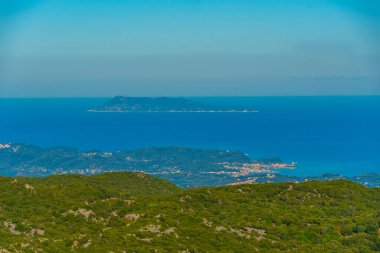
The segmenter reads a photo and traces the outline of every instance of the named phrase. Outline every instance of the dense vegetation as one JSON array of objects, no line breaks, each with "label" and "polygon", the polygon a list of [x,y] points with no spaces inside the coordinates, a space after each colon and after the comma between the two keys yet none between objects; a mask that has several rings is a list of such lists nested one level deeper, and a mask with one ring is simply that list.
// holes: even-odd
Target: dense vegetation
[{"label": "dense vegetation", "polygon": [[142,173],[125,173],[119,172],[93,176],[63,175],[44,178],[0,177],[0,252],[178,252],[367,252],[380,251],[379,225],[380,221],[380,188],[366,188],[354,182],[341,180],[325,182],[285,183],[196,188],[192,189],[181,189],[164,180],[157,179]]}]

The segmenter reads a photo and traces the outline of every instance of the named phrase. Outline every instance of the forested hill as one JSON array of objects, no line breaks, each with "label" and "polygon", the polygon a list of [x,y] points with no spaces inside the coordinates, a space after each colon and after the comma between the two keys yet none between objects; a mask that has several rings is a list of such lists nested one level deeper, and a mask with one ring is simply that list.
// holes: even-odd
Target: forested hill
[{"label": "forested hill", "polygon": [[182,189],[166,181],[140,173],[117,172],[93,176],[68,175],[52,176],[44,178],[10,177],[0,177],[0,252],[255,252],[378,252],[380,248],[379,228],[380,218],[380,189],[364,187],[354,182],[341,180],[320,182],[263,184]]}]

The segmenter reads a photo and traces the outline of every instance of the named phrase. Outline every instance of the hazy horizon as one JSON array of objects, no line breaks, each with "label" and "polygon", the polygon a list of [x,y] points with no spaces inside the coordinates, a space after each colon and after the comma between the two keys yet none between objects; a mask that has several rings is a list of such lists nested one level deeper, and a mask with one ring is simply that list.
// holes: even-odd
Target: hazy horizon
[{"label": "hazy horizon", "polygon": [[117,96],[131,97],[135,97],[144,98],[144,97],[151,98],[165,97],[172,98],[189,98],[187,99],[196,98],[253,98],[258,97],[256,98],[275,97],[283,98],[298,97],[321,97],[319,98],[328,97],[380,97],[380,95],[376,94],[372,95],[373,94],[363,95],[252,95],[242,96],[244,95],[238,96],[201,96],[203,95],[197,96],[174,96],[176,95],[171,96],[159,95],[155,96],[155,95],[150,96],[146,95],[135,96],[131,96],[120,94],[115,95],[107,96],[29,96],[21,97],[23,96],[15,97],[0,97],[0,99],[93,99],[109,99],[113,98]]},{"label": "hazy horizon", "polygon": [[21,0],[21,1],[0,1],[0,97],[109,97],[119,94],[131,96],[290,96],[321,95],[380,95],[380,35],[377,29],[380,25],[380,3],[375,1],[348,0],[310,1],[293,0],[280,3],[276,1],[179,0],[155,1],[123,1],[117,0],[103,1]]}]

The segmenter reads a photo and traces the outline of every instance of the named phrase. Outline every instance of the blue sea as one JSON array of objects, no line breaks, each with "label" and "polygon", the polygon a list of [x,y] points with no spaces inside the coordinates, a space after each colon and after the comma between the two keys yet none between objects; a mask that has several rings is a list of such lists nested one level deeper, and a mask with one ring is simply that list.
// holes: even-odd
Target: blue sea
[{"label": "blue sea", "polygon": [[245,152],[253,159],[278,157],[288,162],[294,161],[298,164],[296,170],[283,170],[284,174],[304,176],[309,175],[319,175],[323,173],[337,173],[348,176],[372,172],[380,173],[380,96],[375,96],[353,97],[202,97],[192,98],[209,104],[222,105],[241,106],[259,110],[259,113],[97,113],[85,111],[103,103],[110,98],[66,98],[32,99],[0,99],[0,143],[31,143],[42,147],[61,146],[74,147],[83,150],[97,149],[106,151],[125,150],[144,147],[179,146],[235,150]]}]

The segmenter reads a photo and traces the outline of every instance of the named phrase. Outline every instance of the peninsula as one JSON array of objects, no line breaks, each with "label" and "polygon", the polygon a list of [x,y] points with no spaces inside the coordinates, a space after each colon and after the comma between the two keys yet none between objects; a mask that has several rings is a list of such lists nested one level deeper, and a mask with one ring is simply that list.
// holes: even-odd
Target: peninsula
[{"label": "peninsula", "polygon": [[380,187],[380,174],[367,174],[350,177],[334,174],[325,174],[320,176],[304,177],[288,176],[282,173],[284,169],[296,169],[296,162],[287,163],[278,158],[264,159],[252,159],[244,153],[238,151],[203,149],[180,147],[164,147],[146,148],[123,151],[108,152],[98,150],[82,151],[73,148],[61,147],[42,148],[28,144],[6,143],[8,144],[0,144],[0,175],[13,176],[25,176],[42,177],[60,174],[74,174],[91,175],[117,171],[142,172],[168,180],[177,185],[185,188],[189,187],[231,185],[236,185],[256,183],[283,182],[324,181],[345,179],[354,181],[368,187]]},{"label": "peninsula", "polygon": [[185,98],[157,97],[132,97],[116,96],[102,105],[94,109],[87,110],[93,112],[194,112],[210,112],[256,112],[258,111],[246,108],[241,108],[218,106],[205,104],[201,102],[196,101]]}]

